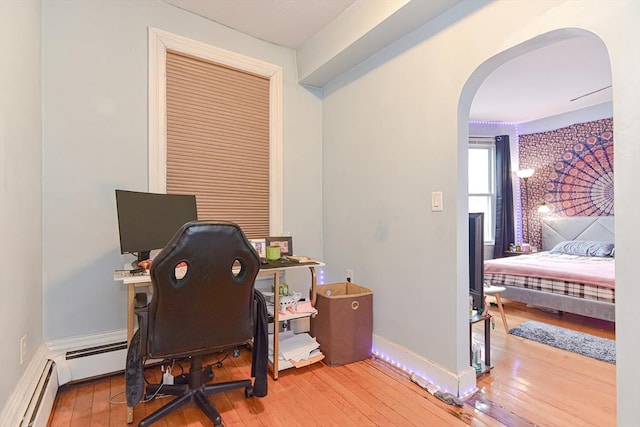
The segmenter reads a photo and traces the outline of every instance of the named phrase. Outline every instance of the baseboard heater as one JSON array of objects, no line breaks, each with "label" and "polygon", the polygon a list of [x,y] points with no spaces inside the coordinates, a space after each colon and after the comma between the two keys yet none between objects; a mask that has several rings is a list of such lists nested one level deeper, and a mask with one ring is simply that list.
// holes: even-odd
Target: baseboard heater
[{"label": "baseboard heater", "polygon": [[66,352],[64,359],[58,358],[58,362],[48,359],[45,364],[36,387],[31,395],[29,403],[19,425],[21,427],[46,427],[53,407],[59,386],[71,381],[77,381],[118,371],[124,369],[124,363],[127,345],[126,341],[112,343]]},{"label": "baseboard heater", "polygon": [[0,411],[0,426],[33,427],[46,427],[55,402],[56,395],[60,386],[73,381],[79,381],[124,371],[126,362],[127,341],[123,338],[127,335],[123,330],[81,337],[49,343],[42,343],[35,352],[25,371],[9,397],[5,406]]},{"label": "baseboard heater", "polygon": [[74,382],[102,376],[125,370],[127,344],[126,340],[117,342],[87,347],[65,352],[64,359],[60,358],[55,361],[59,363],[58,375],[60,386],[69,382]]},{"label": "baseboard heater", "polygon": [[50,414],[52,410],[58,388],[58,381],[55,362],[51,360],[47,360],[39,380],[29,402],[29,404],[20,424],[20,427],[43,427],[47,426]]},{"label": "baseboard heater", "polygon": [[67,352],[65,356],[65,360],[69,360],[93,356],[105,353],[127,349],[127,342],[125,341],[91,347]]}]

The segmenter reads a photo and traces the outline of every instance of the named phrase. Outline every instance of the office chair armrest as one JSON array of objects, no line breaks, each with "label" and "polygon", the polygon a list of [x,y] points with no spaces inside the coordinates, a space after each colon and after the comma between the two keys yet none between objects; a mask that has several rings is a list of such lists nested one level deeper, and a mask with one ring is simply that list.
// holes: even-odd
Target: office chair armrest
[{"label": "office chair armrest", "polygon": [[148,319],[148,301],[146,292],[144,293],[137,293],[135,296],[135,307],[134,312],[137,317],[138,321],[138,327],[140,331],[140,351],[142,357],[146,356],[147,352],[147,341]]}]

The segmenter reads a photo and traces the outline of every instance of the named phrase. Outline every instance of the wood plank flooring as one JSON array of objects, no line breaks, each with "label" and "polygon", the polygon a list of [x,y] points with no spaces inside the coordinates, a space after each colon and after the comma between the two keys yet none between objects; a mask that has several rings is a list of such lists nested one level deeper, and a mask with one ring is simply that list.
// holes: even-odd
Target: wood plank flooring
[{"label": "wood plank flooring", "polygon": [[[461,409],[445,404],[409,380],[408,376],[377,360],[369,360],[332,368],[319,363],[305,368],[282,371],[277,381],[269,380],[269,394],[264,398],[245,398],[241,389],[210,397],[221,413],[225,426],[514,426],[616,426],[615,365],[610,364],[505,334],[498,311],[494,309],[496,326],[492,333],[492,362],[495,369],[478,379],[479,390]],[[62,386],[59,390],[49,422],[49,427],[76,426],[126,426],[126,415],[123,374]],[[608,338],[615,338],[614,324],[567,314],[553,314],[505,300],[505,309],[510,328],[528,320],[538,320]],[[249,350],[243,350],[239,358],[228,357],[221,368],[215,367],[215,382],[249,377],[251,356]],[[194,405],[189,405],[157,422],[154,426],[207,426],[212,424]],[[166,403],[171,398],[163,398],[135,406],[134,411],[134,424]],[[148,381],[158,382],[161,376],[159,368],[147,368],[146,373]],[[481,327],[476,325],[473,336],[480,340],[483,336]],[[213,363],[217,359],[211,358],[206,362]]]},{"label": "wood plank flooring", "polygon": [[[518,415],[511,425],[565,426],[571,425],[590,426],[616,426],[616,374],[615,365],[603,362],[505,333],[497,309],[492,309],[497,324],[491,335],[493,371],[478,380],[479,392],[476,398],[489,400],[494,406],[503,408]],[[503,300],[510,329],[528,320],[535,320],[615,340],[615,323],[565,313],[561,314],[548,313],[519,303]],[[481,337],[481,328],[474,329],[474,336]],[[526,420],[529,424],[522,424],[521,420]]]}]

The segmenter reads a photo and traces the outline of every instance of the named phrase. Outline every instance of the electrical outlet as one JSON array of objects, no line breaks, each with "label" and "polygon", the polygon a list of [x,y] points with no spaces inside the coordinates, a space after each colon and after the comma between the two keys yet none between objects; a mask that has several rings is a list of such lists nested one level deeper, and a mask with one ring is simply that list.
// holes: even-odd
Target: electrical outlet
[{"label": "electrical outlet", "polygon": [[23,365],[24,362],[27,357],[27,334],[23,335],[20,341],[20,365]]},{"label": "electrical outlet", "polygon": [[347,281],[353,283],[354,277],[353,279],[354,273],[355,272],[351,269],[347,269]]}]

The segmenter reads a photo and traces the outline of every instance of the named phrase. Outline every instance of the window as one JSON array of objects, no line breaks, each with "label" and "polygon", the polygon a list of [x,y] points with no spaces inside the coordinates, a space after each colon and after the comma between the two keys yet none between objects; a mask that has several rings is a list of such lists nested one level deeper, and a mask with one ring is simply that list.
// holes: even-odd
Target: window
[{"label": "window", "polygon": [[269,80],[263,77],[171,51],[167,51],[166,94],[167,108],[166,189],[168,193],[181,194],[195,194],[198,201],[198,218],[202,220],[228,219],[238,223],[249,237],[257,238],[269,235]]},{"label": "window", "polygon": [[496,202],[495,197],[495,145],[492,138],[486,138],[472,137],[469,142],[468,159],[468,174],[469,212],[484,212],[484,239],[486,244],[493,244],[494,240],[495,224],[495,214],[494,216]]},{"label": "window", "polygon": [[[251,239],[280,234],[282,230],[282,68],[156,29],[149,28],[149,190],[153,192],[189,193],[198,196],[198,218],[236,221]],[[238,106],[236,101],[247,88],[257,91],[255,96],[250,92]],[[235,104],[216,105],[223,97]],[[212,82],[220,82],[217,89],[206,88]],[[236,115],[231,118],[227,117],[235,108]]]}]

